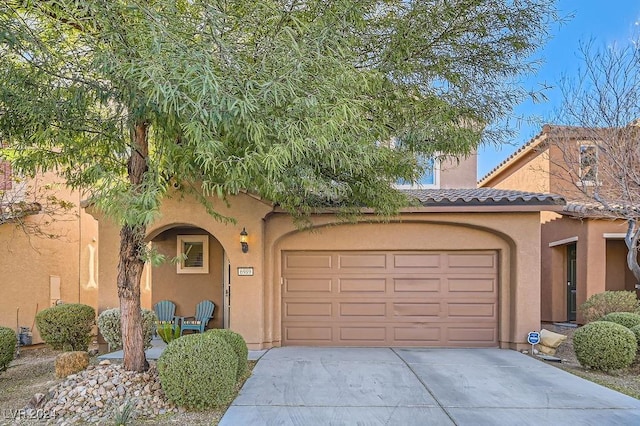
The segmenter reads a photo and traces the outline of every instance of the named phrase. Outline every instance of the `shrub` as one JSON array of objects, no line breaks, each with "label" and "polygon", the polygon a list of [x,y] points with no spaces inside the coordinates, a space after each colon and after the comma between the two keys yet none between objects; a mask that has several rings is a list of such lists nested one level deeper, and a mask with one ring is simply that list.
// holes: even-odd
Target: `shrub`
[{"label": "shrub", "polygon": [[44,341],[55,349],[86,351],[91,338],[91,329],[95,322],[95,312],[93,308],[87,305],[81,304],[64,304],[41,310],[36,316],[36,323],[41,336]]},{"label": "shrub", "polygon": [[638,350],[639,349],[640,351],[640,325],[637,325],[630,328],[630,331],[634,333],[635,336],[639,346]]},{"label": "shrub", "polygon": [[601,321],[607,321],[616,323],[624,326],[630,329],[635,326],[640,325],[640,315],[635,313],[627,312],[612,312],[602,317]]},{"label": "shrub", "polygon": [[[103,311],[98,317],[97,323],[101,334],[109,345],[109,349],[116,350],[122,348],[121,316],[119,307]],[[157,320],[155,312],[146,309],[142,309],[143,337],[145,344],[145,348],[151,347],[151,342],[154,333]]]},{"label": "shrub", "polygon": [[230,345],[237,357],[238,361],[236,378],[239,380],[247,371],[248,349],[245,341],[241,335],[228,329],[212,329],[207,331],[207,333],[211,333],[221,337]]},{"label": "shrub", "polygon": [[189,408],[201,409],[217,407],[230,403],[234,394],[236,381],[237,359],[230,345],[220,336],[210,333],[186,335],[169,343],[158,360],[157,365],[161,385],[168,399],[177,405]]},{"label": "shrub", "polygon": [[157,325],[157,330],[158,334],[162,339],[165,343],[169,343],[174,340],[180,338],[180,327],[170,323],[163,323]]},{"label": "shrub", "polygon": [[604,321],[595,321],[584,326],[576,330],[573,337],[574,350],[578,360],[582,366],[595,369],[606,371],[619,369],[627,367],[634,361],[637,350],[637,344],[635,336],[628,328],[616,323]]},{"label": "shrub", "polygon": [[17,342],[16,334],[14,330],[6,327],[0,327],[0,371],[4,371],[8,366],[14,358]]},{"label": "shrub", "polygon": [[608,313],[615,312],[636,312],[640,307],[640,302],[637,298],[635,292],[631,291],[604,291],[606,292],[596,294],[592,296],[584,303],[579,308],[580,313],[581,312],[586,323],[599,320]]}]

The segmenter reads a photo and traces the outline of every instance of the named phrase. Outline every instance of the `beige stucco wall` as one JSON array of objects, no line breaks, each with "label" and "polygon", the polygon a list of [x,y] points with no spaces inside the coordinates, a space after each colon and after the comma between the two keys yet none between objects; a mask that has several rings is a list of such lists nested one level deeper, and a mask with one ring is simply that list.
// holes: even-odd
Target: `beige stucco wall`
[{"label": "beige stucco wall", "polygon": [[[2,293],[0,300],[0,325],[16,329],[17,325],[32,327],[36,313],[52,305],[59,296],[51,291],[51,281],[60,281],[59,300],[69,303],[83,303],[96,308],[98,299],[97,272],[98,255],[97,250],[98,226],[96,221],[79,206],[81,197],[77,192],[72,192],[60,185],[53,185],[58,181],[52,174],[39,177],[38,185],[52,184],[52,196],[71,202],[74,206],[67,214],[51,217],[40,214],[29,216],[24,220],[30,224],[38,225],[41,231],[56,236],[51,238],[27,234],[14,223],[6,223],[0,226],[0,286]],[[42,341],[36,328],[33,337],[34,344]]]},{"label": "beige stucco wall", "polygon": [[[299,231],[287,214],[275,212],[270,204],[245,194],[229,198],[229,206],[216,202],[219,211],[235,218],[236,223],[226,223],[214,220],[194,201],[187,198],[165,200],[160,218],[149,229],[149,240],[174,227],[192,226],[207,231],[218,240],[228,259],[231,273],[230,282],[231,293],[230,328],[242,334],[252,350],[280,345],[281,334],[280,313],[281,288],[280,283],[281,254],[283,250],[368,250],[433,250],[490,249],[498,251],[500,258],[500,320],[499,340],[502,347],[524,348],[527,332],[539,329],[540,307],[540,245],[531,241],[538,241],[540,230],[540,216],[538,212],[518,213],[407,213],[388,223],[336,224],[336,215],[328,214],[313,216],[311,230]],[[105,220],[100,221],[101,238],[100,287],[100,308],[117,302],[115,283],[118,231]],[[249,234],[249,253],[242,253],[238,235],[244,226]],[[237,267],[253,267],[254,276],[238,276]],[[163,273],[157,267],[152,273],[153,278]]]},{"label": "beige stucco wall", "polygon": [[474,153],[465,158],[455,159],[450,159],[442,161],[440,165],[440,188],[475,188],[477,185],[477,154]]},{"label": "beige stucco wall", "polygon": [[269,220],[267,245],[274,247],[266,255],[265,268],[271,268],[271,282],[265,282],[265,307],[274,307],[265,320],[268,325],[266,339],[268,344],[278,345],[280,341],[280,258],[283,250],[437,250],[492,249],[499,251],[500,260],[499,319],[500,324],[499,339],[501,347],[521,348],[525,343],[527,332],[539,328],[539,246],[531,243],[530,237],[539,235],[539,213],[491,214],[474,213],[468,214],[416,213],[403,215],[391,223],[365,223],[322,226],[336,221],[331,215],[315,217],[314,221],[318,226],[312,231],[297,231],[287,216],[278,214]]},{"label": "beige stucco wall", "polygon": [[177,252],[176,240],[178,235],[198,235],[207,234],[209,242],[209,272],[205,274],[177,274],[176,265],[170,262],[151,268],[152,279],[151,296],[152,305],[161,300],[170,300],[176,304],[176,316],[190,316],[194,315],[197,304],[203,300],[210,300],[214,302],[215,306],[213,319],[208,323],[208,328],[223,328],[223,248],[217,240],[202,230],[196,229],[172,228],[162,233],[152,241],[157,251],[168,259],[175,257]]}]

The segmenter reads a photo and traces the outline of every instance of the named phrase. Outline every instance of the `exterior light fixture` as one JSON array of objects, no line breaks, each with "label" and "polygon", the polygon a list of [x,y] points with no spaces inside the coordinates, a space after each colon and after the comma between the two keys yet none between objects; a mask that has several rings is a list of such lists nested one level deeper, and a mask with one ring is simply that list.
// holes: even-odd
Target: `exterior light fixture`
[{"label": "exterior light fixture", "polygon": [[243,226],[243,229],[240,234],[240,242],[242,247],[242,251],[243,253],[247,253],[249,249],[247,239],[248,241],[248,234],[245,228]]}]

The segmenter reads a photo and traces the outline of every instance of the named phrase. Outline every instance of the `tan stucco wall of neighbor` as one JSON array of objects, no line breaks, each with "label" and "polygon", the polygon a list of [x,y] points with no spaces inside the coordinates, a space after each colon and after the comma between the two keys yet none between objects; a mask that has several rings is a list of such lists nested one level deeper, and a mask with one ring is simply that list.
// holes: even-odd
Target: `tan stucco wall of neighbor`
[{"label": "tan stucco wall of neighbor", "polygon": [[440,168],[440,188],[446,189],[449,188],[475,188],[477,185],[477,153],[474,153],[466,157],[458,159],[460,160],[452,159],[442,161]]},{"label": "tan stucco wall of neighbor", "polygon": [[627,256],[628,250],[623,239],[607,239],[606,244],[606,286],[607,290],[617,290],[636,291],[635,285],[636,280],[633,274],[627,265]]},{"label": "tan stucco wall of neighbor", "polygon": [[[607,251],[607,241],[603,234],[618,234],[626,232],[626,225],[625,221],[599,220],[592,219],[582,220],[565,216],[546,222],[542,228],[542,283],[541,288],[542,298],[541,305],[542,321],[559,322],[567,320],[567,281],[566,258],[567,243],[560,244],[549,248],[550,243],[577,238],[576,245],[577,272],[576,277],[576,302],[578,307],[591,296],[607,290],[613,290],[610,285],[616,286],[611,279],[620,272],[613,272],[625,261],[617,256],[623,255],[620,250]],[[583,323],[583,319],[578,310],[577,323]]]},{"label": "tan stucco wall of neighbor", "polygon": [[546,193],[550,192],[549,179],[549,173],[550,167],[548,154],[546,151],[539,153],[535,151],[525,156],[512,166],[508,167],[490,186],[499,189],[518,190],[525,191]]},{"label": "tan stucco wall of neighbor", "polygon": [[[52,238],[27,234],[13,222],[0,225],[0,286],[2,293],[0,300],[0,325],[14,329],[18,326],[33,327],[36,312],[51,306],[57,300],[68,303],[83,303],[96,308],[98,296],[97,270],[98,254],[98,223],[80,207],[81,196],[76,192],[72,192],[60,185],[53,185],[55,197],[74,203],[74,207],[66,215],[49,218],[41,214],[34,215],[24,218],[27,222],[41,226],[41,231],[57,236]],[[40,184],[58,182],[52,175],[40,176]],[[42,342],[36,326],[33,332],[33,344]],[[52,283],[59,282],[59,295],[55,284],[52,290]]]}]

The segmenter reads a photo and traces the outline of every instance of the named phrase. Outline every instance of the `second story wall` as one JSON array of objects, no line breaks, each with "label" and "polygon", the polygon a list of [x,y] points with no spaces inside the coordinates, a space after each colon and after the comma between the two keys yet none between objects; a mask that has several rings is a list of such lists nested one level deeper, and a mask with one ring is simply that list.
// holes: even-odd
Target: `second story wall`
[{"label": "second story wall", "polygon": [[473,188],[477,187],[477,154],[475,153],[465,158],[445,160],[442,161],[440,167],[440,188],[446,189],[449,188]]}]

